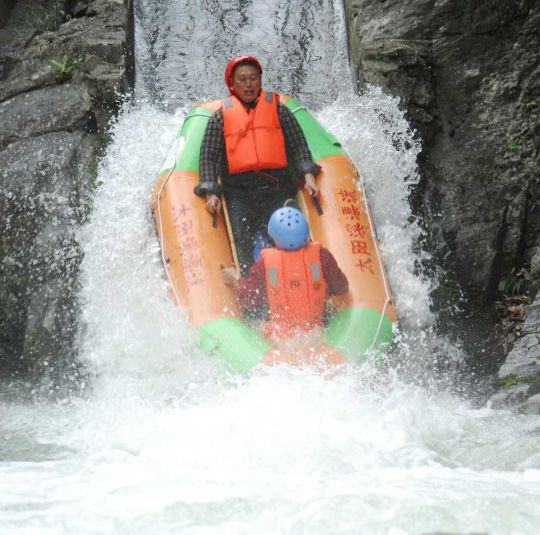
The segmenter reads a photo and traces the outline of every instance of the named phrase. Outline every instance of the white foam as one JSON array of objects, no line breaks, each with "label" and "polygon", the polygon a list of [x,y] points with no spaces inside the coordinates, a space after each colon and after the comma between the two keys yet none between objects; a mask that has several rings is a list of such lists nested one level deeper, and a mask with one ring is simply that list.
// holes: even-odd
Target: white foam
[{"label": "white foam", "polygon": [[[537,444],[540,418],[484,409],[475,410],[451,394],[425,390],[368,367],[351,367],[331,380],[309,371],[278,367],[243,378],[224,375],[214,367],[212,359],[197,349],[194,333],[169,298],[150,212],[150,193],[157,174],[185,114],[185,108],[170,114],[141,101],[123,112],[113,130],[113,140],[100,167],[94,212],[80,235],[85,254],[82,269],[83,330],[80,345],[81,358],[95,374],[86,397],[53,404],[28,404],[2,401],[0,425],[0,533],[9,535],[93,533],[122,534],[278,534],[478,532],[536,534],[540,521],[540,461]],[[410,360],[429,355],[433,326],[429,295],[433,283],[414,270],[420,258],[413,245],[420,231],[410,220],[407,189],[417,180],[416,159],[418,148],[395,101],[372,89],[354,98],[346,81],[340,97],[314,105],[319,120],[341,140],[358,164],[364,180],[403,327],[399,345]],[[162,72],[155,78],[172,102],[174,91],[203,100],[208,92],[221,90],[219,74],[203,92],[200,86],[209,68],[218,74],[235,43],[233,36],[218,36],[220,15],[230,22],[242,3],[247,19],[240,44],[254,53],[260,49],[275,63],[266,74],[279,85],[295,67],[295,54],[289,55],[284,76],[278,78],[280,59],[288,55],[269,36],[285,27],[292,41],[300,7],[316,18],[316,5],[340,11],[330,3],[211,2],[206,7],[222,14],[201,16],[201,6],[183,2],[153,4],[142,0],[137,6],[148,26],[137,34],[152,35],[152,20],[160,20],[164,43],[146,43],[148,62],[153,49],[168,55],[158,65],[186,66],[185,52],[196,59],[196,77],[169,79]],[[310,108],[309,94],[329,83],[336,87],[343,79],[318,72],[320,36],[343,22],[313,19],[317,45],[304,51],[313,76],[296,77],[299,100]],[[330,48],[327,57],[342,57],[334,66],[338,73],[347,58],[342,49]],[[187,37],[181,32],[167,41],[166,22],[171,29],[196,29]]]}]

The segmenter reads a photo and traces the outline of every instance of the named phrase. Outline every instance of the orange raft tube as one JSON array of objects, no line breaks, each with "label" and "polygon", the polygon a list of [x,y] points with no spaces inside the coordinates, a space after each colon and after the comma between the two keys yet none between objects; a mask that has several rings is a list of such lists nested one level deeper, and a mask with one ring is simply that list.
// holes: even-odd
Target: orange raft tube
[{"label": "orange raft tube", "polygon": [[233,250],[224,216],[218,216],[215,226],[206,208],[205,199],[194,195],[193,190],[199,181],[199,151],[206,125],[212,113],[220,107],[221,100],[198,105],[190,111],[164,163],[152,195],[152,207],[161,247],[164,266],[176,303],[184,309],[192,326],[198,330],[201,344],[206,350],[216,352],[228,367],[237,371],[248,371],[259,363],[270,364],[285,362],[293,364],[363,362],[369,353],[384,351],[390,342],[396,315],[368,207],[356,167],[335,138],[323,128],[310,113],[293,99],[281,95],[281,100],[295,115],[305,135],[315,161],[323,170],[316,176],[320,192],[321,216],[304,191],[299,195],[301,207],[309,221],[312,238],[331,251],[349,282],[348,294],[334,299],[334,310],[317,346],[294,357],[276,348],[256,330],[243,321],[242,313],[232,290],[223,284],[221,266],[233,266]]}]

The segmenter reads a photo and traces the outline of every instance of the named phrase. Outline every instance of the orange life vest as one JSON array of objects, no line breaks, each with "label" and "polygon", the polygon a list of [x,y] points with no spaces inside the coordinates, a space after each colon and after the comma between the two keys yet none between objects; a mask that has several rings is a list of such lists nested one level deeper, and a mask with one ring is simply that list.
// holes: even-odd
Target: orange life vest
[{"label": "orange life vest", "polygon": [[267,332],[269,336],[273,334],[282,336],[291,334],[301,329],[308,330],[322,323],[327,287],[323,274],[320,252],[322,246],[318,243],[310,243],[304,248],[294,251],[281,250],[274,247],[262,250],[261,254],[264,262],[268,305],[269,309],[269,320],[267,324]]},{"label": "orange life vest", "polygon": [[229,173],[234,174],[256,170],[285,168],[288,164],[285,146],[285,140],[279,119],[277,107],[278,97],[276,93],[261,91],[256,106],[248,111],[236,96],[232,95],[225,99],[222,106],[224,129],[224,135]]}]

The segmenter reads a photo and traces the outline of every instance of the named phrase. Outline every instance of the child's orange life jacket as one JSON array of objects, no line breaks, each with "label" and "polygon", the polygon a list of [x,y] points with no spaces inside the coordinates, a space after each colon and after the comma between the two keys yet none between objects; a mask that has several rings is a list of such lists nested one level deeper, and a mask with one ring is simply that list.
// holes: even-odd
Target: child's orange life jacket
[{"label": "child's orange life jacket", "polygon": [[261,250],[261,255],[264,261],[269,317],[267,327],[267,335],[275,334],[279,336],[289,335],[299,330],[309,330],[314,327],[322,324],[327,288],[327,284],[324,278],[321,261],[321,245],[317,243],[311,243],[297,251],[286,251],[274,247]]}]

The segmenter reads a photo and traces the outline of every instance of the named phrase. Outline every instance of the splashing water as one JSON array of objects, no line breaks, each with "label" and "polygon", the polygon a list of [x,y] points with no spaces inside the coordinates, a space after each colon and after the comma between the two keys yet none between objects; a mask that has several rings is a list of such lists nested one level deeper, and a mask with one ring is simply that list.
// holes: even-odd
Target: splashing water
[{"label": "splashing water", "polygon": [[[366,366],[347,369],[331,380],[306,370],[277,367],[239,378],[218,372],[211,358],[200,352],[183,314],[169,299],[149,205],[151,189],[165,154],[192,101],[217,97],[223,89],[220,75],[228,56],[246,49],[269,56],[266,78],[316,111],[317,118],[342,141],[361,171],[387,266],[403,333],[411,336],[404,354],[411,359],[430,354],[426,338],[434,336],[429,294],[435,282],[415,273],[417,227],[409,222],[408,190],[417,179],[416,158],[419,148],[395,101],[373,88],[356,97],[346,76],[345,46],[333,37],[342,26],[342,11],[331,2],[315,1],[301,3],[242,1],[204,2],[205,8],[188,3],[139,1],[139,61],[147,61],[146,71],[140,71],[137,102],[127,106],[111,130],[112,141],[98,171],[100,182],[92,216],[79,235],[85,251],[81,277],[82,325],[80,356],[93,377],[85,395],[54,403],[21,401],[19,393],[3,389],[0,406],[0,533],[5,534],[276,534],[368,533],[401,535],[435,532],[536,533],[540,524],[540,489],[539,418],[471,407],[450,393],[427,390]],[[235,23],[238,31],[220,39],[219,27]],[[333,92],[321,95],[330,71]],[[214,54],[216,42],[225,56]]]}]

